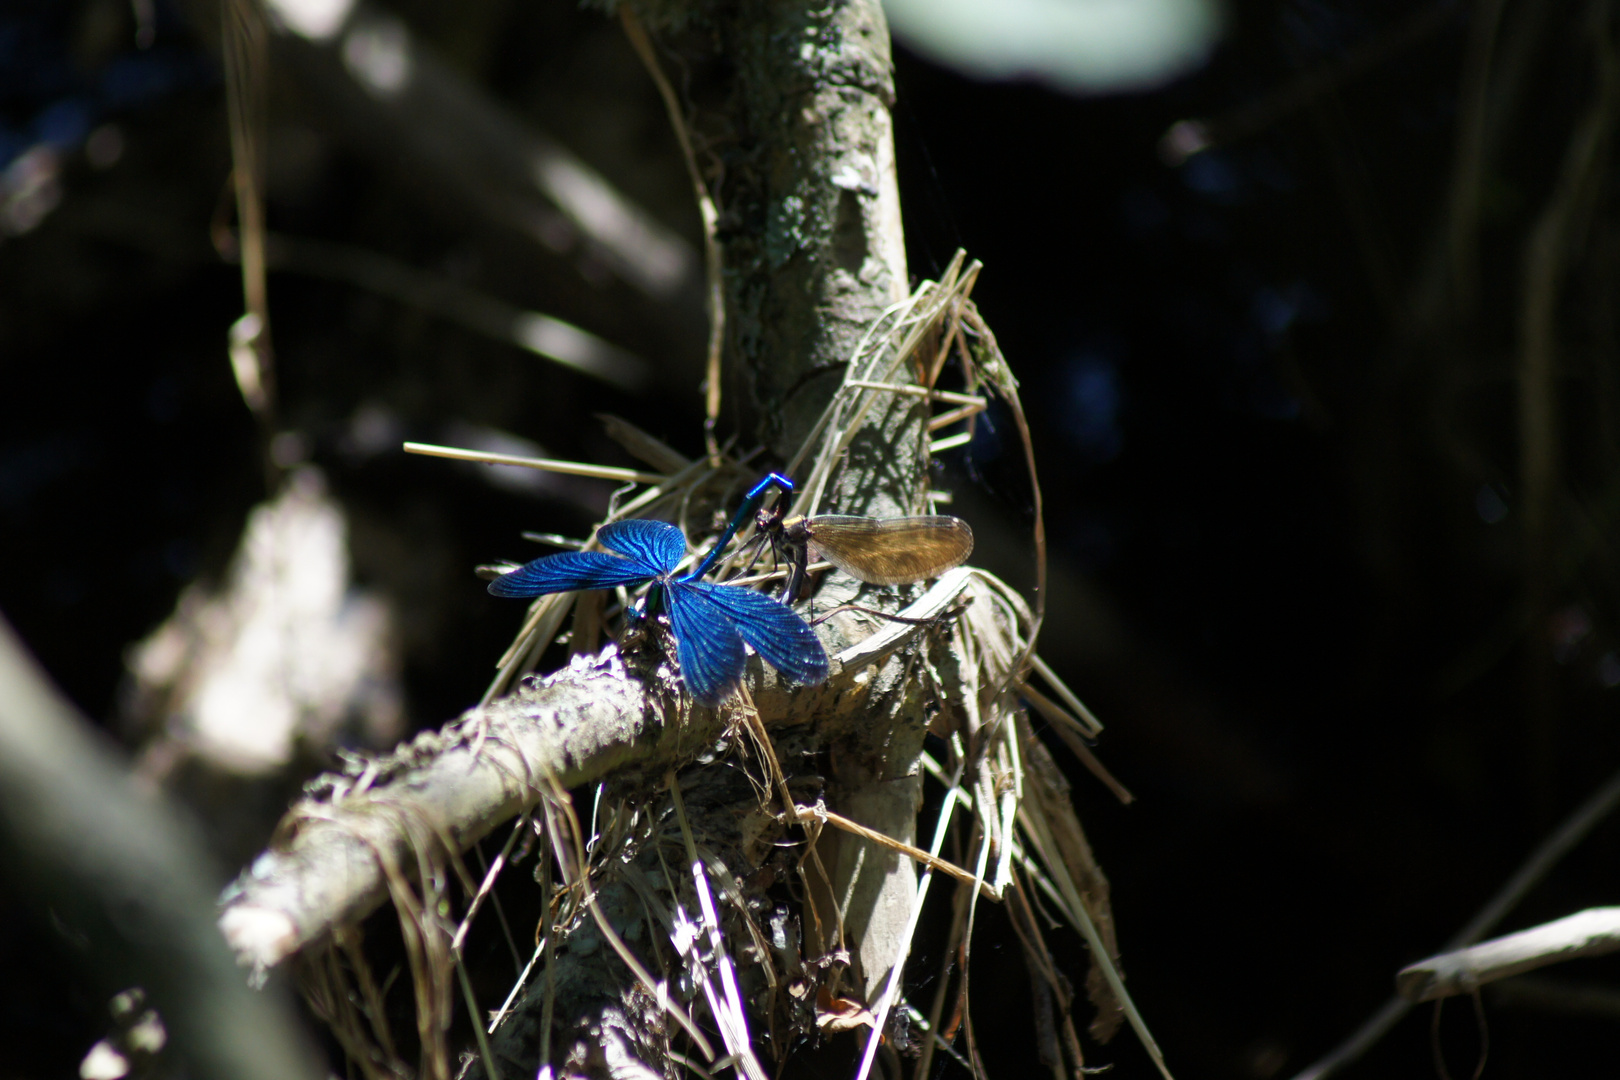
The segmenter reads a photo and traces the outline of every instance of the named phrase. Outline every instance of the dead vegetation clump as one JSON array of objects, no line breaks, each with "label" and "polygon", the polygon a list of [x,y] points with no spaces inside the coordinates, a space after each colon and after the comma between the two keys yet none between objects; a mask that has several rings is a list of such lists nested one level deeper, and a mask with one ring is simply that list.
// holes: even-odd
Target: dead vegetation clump
[{"label": "dead vegetation clump", "polygon": [[[1105,1042],[1126,1018],[1163,1071],[1162,1059],[1122,985],[1108,892],[1055,761],[1034,732],[1032,709],[1116,795],[1130,798],[1089,751],[1101,725],[1035,653],[1046,555],[1037,494],[1034,545],[1036,609],[1005,583],[969,564],[924,587],[873,587],[829,574],[809,601],[832,663],[825,685],[790,689],[755,660],[741,690],[716,711],[698,708],[678,689],[662,649],[600,642],[635,597],[600,592],[546,596],[534,602],[478,709],[383,760],[355,759],[344,776],[323,778],[283,822],[276,843],[232,889],[221,923],[242,958],[264,968],[297,951],[306,994],[365,1077],[527,1074],[542,1061],[541,1075],[710,1075],[727,1066],[752,1079],[775,1075],[794,1046],[850,1030],[861,1035],[863,1079],[881,1054],[893,1076],[903,1053],[922,1077],[942,1052],[985,1075],[969,1005],[973,931],[982,900],[1005,904],[1029,969],[1037,1049],[1056,1075],[1075,1075],[1086,1061],[1076,1024],[1082,992],[1090,1004],[1090,1037]],[[958,255],[939,282],[925,282],[867,334],[824,414],[786,469],[799,482],[790,513],[838,510],[841,469],[870,409],[897,396],[929,412],[934,449],[963,442],[992,396],[1014,417],[1029,453],[1015,379],[969,297],[980,268]],[[754,456],[723,447],[694,462],[620,420],[608,430],[653,473],[529,461],[626,481],[609,519],[659,517],[701,538],[760,471]],[[476,1001],[463,953],[471,921],[499,908],[487,902],[498,874],[531,863],[545,914],[505,1002]],[[385,897],[397,914],[413,988],[419,1062],[407,1066],[384,1004],[390,980],[372,973],[359,945],[358,920]],[[924,904],[939,879],[952,907],[931,994],[912,1000],[902,978]],[[1063,923],[1083,936],[1092,960],[1081,992],[1061,969],[1047,936]],[[786,575],[744,563],[751,526],[719,565],[715,578],[768,583]],[[457,996],[477,1023],[476,1051],[454,1064],[448,1036]],[[474,875],[461,852],[514,816],[500,854]],[[915,836],[925,772],[945,789],[931,836]],[[531,673],[555,645],[573,658],[548,677]],[[965,377],[960,392],[936,388],[950,357]],[[909,512],[931,512],[948,497],[921,491]]]}]

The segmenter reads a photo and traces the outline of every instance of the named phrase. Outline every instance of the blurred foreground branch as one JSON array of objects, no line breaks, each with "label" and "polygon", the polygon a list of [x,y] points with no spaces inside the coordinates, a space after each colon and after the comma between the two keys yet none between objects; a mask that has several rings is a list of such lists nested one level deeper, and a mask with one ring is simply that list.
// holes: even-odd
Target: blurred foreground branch
[{"label": "blurred foreground branch", "polygon": [[256,993],[246,986],[213,927],[215,873],[192,829],[159,799],[137,790],[116,754],[92,733],[92,725],[53,689],[6,623],[0,620],[0,848],[9,876],[41,915],[46,911],[88,939],[87,963],[106,993],[140,984],[174,1036],[171,1046],[189,1075],[274,1080],[324,1075],[303,1032],[280,993]]}]

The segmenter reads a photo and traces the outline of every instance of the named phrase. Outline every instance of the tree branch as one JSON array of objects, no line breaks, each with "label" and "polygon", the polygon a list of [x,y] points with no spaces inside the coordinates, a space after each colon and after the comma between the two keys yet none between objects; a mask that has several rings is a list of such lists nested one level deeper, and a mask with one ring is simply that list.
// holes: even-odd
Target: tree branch
[{"label": "tree branch", "polygon": [[75,709],[57,693],[0,618],[0,855],[19,894],[87,941],[82,953],[101,991],[110,993],[140,984],[172,1033],[176,1072],[250,1080],[287,1080],[324,1075],[311,1045],[281,994],[257,994],[246,987],[210,926],[215,871],[193,829],[166,804],[137,789],[123,765]]},{"label": "tree branch", "polygon": [[258,858],[227,892],[219,926],[241,962],[264,970],[341,926],[364,917],[384,899],[387,888],[382,858],[396,865],[414,865],[408,830],[399,827],[405,818],[458,852],[539,800],[547,775],[565,788],[641,768],[658,773],[711,744],[720,731],[716,715],[710,710],[684,710],[627,675],[613,646],[594,661],[585,661],[464,716],[438,732],[426,733],[356,777],[326,777],[326,787],[295,807],[283,821],[278,843]]}]

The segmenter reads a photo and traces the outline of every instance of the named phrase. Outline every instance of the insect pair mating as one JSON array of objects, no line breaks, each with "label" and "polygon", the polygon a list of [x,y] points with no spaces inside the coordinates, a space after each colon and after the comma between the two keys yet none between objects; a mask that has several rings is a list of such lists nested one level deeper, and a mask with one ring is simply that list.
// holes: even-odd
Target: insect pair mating
[{"label": "insect pair mating", "polygon": [[[746,664],[745,643],[791,681],[813,686],[827,679],[828,663],[825,650],[811,628],[785,604],[746,588],[703,581],[727,543],[760,506],[768,490],[793,491],[789,478],[773,472],[749,491],[740,508],[702,562],[685,576],[673,573],[687,552],[684,534],[674,524],[637,518],[611,523],[598,530],[597,539],[609,552],[567,552],[538,558],[490,583],[489,592],[500,597],[529,597],[576,590],[651,585],[640,618],[667,610],[682,673],[693,697],[701,704],[715,706],[739,683]],[[961,564],[972,550],[972,533],[963,521],[947,517],[876,519],[837,515],[784,519],[779,509],[758,515],[762,535],[793,561],[786,598],[797,597],[812,550],[861,579],[882,585],[920,580]]]}]

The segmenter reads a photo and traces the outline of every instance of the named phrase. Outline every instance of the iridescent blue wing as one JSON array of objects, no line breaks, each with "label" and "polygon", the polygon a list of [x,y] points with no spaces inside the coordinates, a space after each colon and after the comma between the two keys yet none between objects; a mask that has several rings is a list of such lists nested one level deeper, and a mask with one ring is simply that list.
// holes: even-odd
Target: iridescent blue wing
[{"label": "iridescent blue wing", "polygon": [[677,526],[664,522],[645,519],[629,519],[611,523],[600,528],[597,534],[598,541],[608,549],[642,562],[654,572],[648,576],[672,571],[686,554],[685,536]]},{"label": "iridescent blue wing", "polygon": [[634,560],[599,552],[565,552],[536,559],[490,582],[487,590],[493,595],[507,597],[529,597],[574,590],[608,588],[641,584],[656,576],[654,571]]},{"label": "iridescent blue wing", "polygon": [[667,587],[667,601],[682,674],[693,698],[705,705],[716,706],[740,679],[746,662],[743,640],[730,617],[695,586],[672,582]]},{"label": "iridescent blue wing", "polygon": [[822,682],[828,677],[828,660],[823,646],[811,628],[787,606],[763,594],[739,587],[694,581],[685,587],[696,591],[710,603],[728,616],[744,640],[768,663],[795,683],[814,685]]}]

